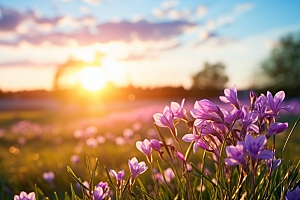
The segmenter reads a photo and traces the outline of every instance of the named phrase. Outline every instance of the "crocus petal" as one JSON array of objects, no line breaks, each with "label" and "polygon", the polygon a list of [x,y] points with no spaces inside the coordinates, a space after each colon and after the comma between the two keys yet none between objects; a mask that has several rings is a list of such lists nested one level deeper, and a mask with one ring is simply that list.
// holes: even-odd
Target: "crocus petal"
[{"label": "crocus petal", "polygon": [[195,140],[195,135],[193,134],[187,134],[183,136],[182,140],[186,142],[191,142]]},{"label": "crocus petal", "polygon": [[110,174],[116,179],[117,179],[117,174],[115,170],[110,170]]},{"label": "crocus petal", "polygon": [[153,119],[154,117],[155,123],[156,125],[161,127],[165,127],[164,123],[163,125],[161,121],[161,120],[163,116],[161,113],[155,113],[157,114],[153,114]]},{"label": "crocus petal", "polygon": [[257,156],[258,159],[269,159],[273,157],[273,152],[269,150],[264,150],[260,152]]},{"label": "crocus petal", "polygon": [[142,152],[143,152],[142,148],[141,145],[142,147],[142,142],[141,141],[137,141],[136,144],[137,149]]},{"label": "crocus petal", "polygon": [[288,126],[288,122],[285,123],[275,122],[276,123],[272,123],[269,128],[268,133],[267,132],[266,137],[270,137],[272,135],[280,133],[284,131],[285,131]]},{"label": "crocus petal", "polygon": [[238,165],[240,163],[238,161],[232,158],[225,158],[225,164],[229,165],[230,166]]}]

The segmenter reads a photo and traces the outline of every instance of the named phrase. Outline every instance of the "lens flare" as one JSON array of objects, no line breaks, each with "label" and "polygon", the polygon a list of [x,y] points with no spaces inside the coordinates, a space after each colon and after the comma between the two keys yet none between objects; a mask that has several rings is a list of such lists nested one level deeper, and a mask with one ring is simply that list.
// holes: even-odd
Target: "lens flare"
[{"label": "lens flare", "polygon": [[80,74],[80,82],[83,88],[90,91],[98,91],[104,87],[106,85],[107,81],[106,75],[104,70],[102,68],[98,67],[86,67],[82,69],[79,74]]}]

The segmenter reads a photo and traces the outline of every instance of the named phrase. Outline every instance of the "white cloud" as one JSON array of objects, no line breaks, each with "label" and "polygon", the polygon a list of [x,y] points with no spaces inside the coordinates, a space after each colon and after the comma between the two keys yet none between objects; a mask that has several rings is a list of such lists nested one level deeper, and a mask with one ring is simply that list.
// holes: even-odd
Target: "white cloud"
[{"label": "white cloud", "polygon": [[152,13],[155,17],[160,18],[164,17],[165,15],[164,11],[163,11],[160,9],[156,8],[152,10]]},{"label": "white cloud", "polygon": [[205,16],[207,12],[207,8],[204,6],[200,6],[198,7],[197,7],[196,11],[196,15],[201,18]]},{"label": "white cloud", "polygon": [[162,7],[165,9],[169,9],[178,5],[179,3],[179,1],[178,0],[174,0],[172,1],[168,1],[162,2]]},{"label": "white cloud", "polygon": [[81,8],[79,9],[81,13],[85,14],[89,14],[90,13],[90,9],[88,7],[82,6],[83,7],[79,7]]},{"label": "white cloud", "polygon": [[141,14],[135,14],[137,15],[133,15],[132,18],[132,22],[135,22],[133,23],[143,20],[143,18]]},{"label": "white cloud", "polygon": [[248,11],[254,8],[254,4],[250,3],[246,3],[242,4],[239,4],[235,5],[234,10],[235,12],[240,13]]}]

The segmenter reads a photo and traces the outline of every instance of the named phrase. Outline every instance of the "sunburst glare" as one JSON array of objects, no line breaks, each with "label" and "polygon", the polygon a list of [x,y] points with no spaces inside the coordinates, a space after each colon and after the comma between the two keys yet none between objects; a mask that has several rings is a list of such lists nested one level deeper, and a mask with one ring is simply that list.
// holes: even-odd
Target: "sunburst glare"
[{"label": "sunburst glare", "polygon": [[81,70],[79,74],[80,75],[79,80],[80,78],[80,82],[83,88],[90,91],[98,91],[103,88],[106,84],[107,82],[107,78],[105,72],[102,68],[98,67],[94,67],[90,66],[92,67],[86,67]]}]

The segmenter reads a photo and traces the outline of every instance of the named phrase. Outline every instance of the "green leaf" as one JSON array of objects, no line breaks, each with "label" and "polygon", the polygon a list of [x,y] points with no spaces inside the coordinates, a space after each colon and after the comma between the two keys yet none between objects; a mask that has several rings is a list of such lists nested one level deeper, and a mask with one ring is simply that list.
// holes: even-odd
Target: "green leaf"
[{"label": "green leaf", "polygon": [[195,142],[194,140],[192,143],[191,142],[186,152],[185,156],[185,160],[187,161],[189,157],[192,150],[193,150],[193,146]]},{"label": "green leaf", "polygon": [[71,200],[67,192],[65,192],[65,196],[64,200]]},{"label": "green leaf", "polygon": [[121,193],[121,197],[122,197],[130,181],[130,179],[132,176],[131,174],[130,176],[126,182],[126,183]]},{"label": "green leaf", "polygon": [[160,137],[167,152],[170,158],[171,160],[172,158],[172,157],[168,147],[165,141],[163,136],[160,131],[157,125],[154,123],[156,129],[159,134]]},{"label": "green leaf", "polygon": [[54,193],[56,200],[60,200],[59,199],[56,192],[54,190]]},{"label": "green leaf", "polygon": [[281,159],[282,157],[282,156],[288,141],[295,128],[299,122],[300,120],[300,116],[295,123],[288,136],[286,140],[283,148],[281,154]]},{"label": "green leaf", "polygon": [[94,186],[94,180],[95,176],[99,163],[99,161],[97,157],[96,159],[95,168],[92,174],[91,179],[89,184],[89,188],[92,190]]},{"label": "green leaf", "polygon": [[153,200],[157,200],[146,192],[142,190],[144,189],[139,188],[141,187],[136,186],[137,189],[145,195],[147,196],[145,197],[148,197]]},{"label": "green leaf", "polygon": [[204,178],[215,187],[217,187],[217,185],[211,181],[209,177],[208,177],[202,172],[196,167],[198,166],[195,166],[195,164],[191,162],[192,163],[190,163],[192,167],[197,173],[193,173],[195,176],[196,174],[196,176],[201,178],[202,176]]},{"label": "green leaf", "polygon": [[168,185],[167,186],[167,182],[163,171],[160,165],[158,160],[157,159],[157,164],[160,172],[163,177],[164,181],[165,181],[164,185],[165,185],[172,199],[172,195],[173,196],[171,191]]},{"label": "green leaf", "polygon": [[67,171],[75,181],[79,183],[82,187],[91,192],[92,191],[81,182],[81,181],[75,174],[69,166],[67,166]]},{"label": "green leaf", "polygon": [[35,183],[35,192],[36,200],[39,200],[39,197],[37,185]]},{"label": "green leaf", "polygon": [[234,199],[236,195],[237,195],[239,191],[242,187],[248,176],[248,173],[243,179],[239,186],[237,188],[232,197],[232,199]]},{"label": "green leaf", "polygon": [[71,195],[72,200],[82,200],[80,198],[76,196],[75,192],[71,183],[70,182],[71,191],[72,197]]},{"label": "green leaf", "polygon": [[112,182],[109,172],[106,166],[104,168],[108,178],[108,182],[113,186],[114,190],[116,190],[117,186]]}]

